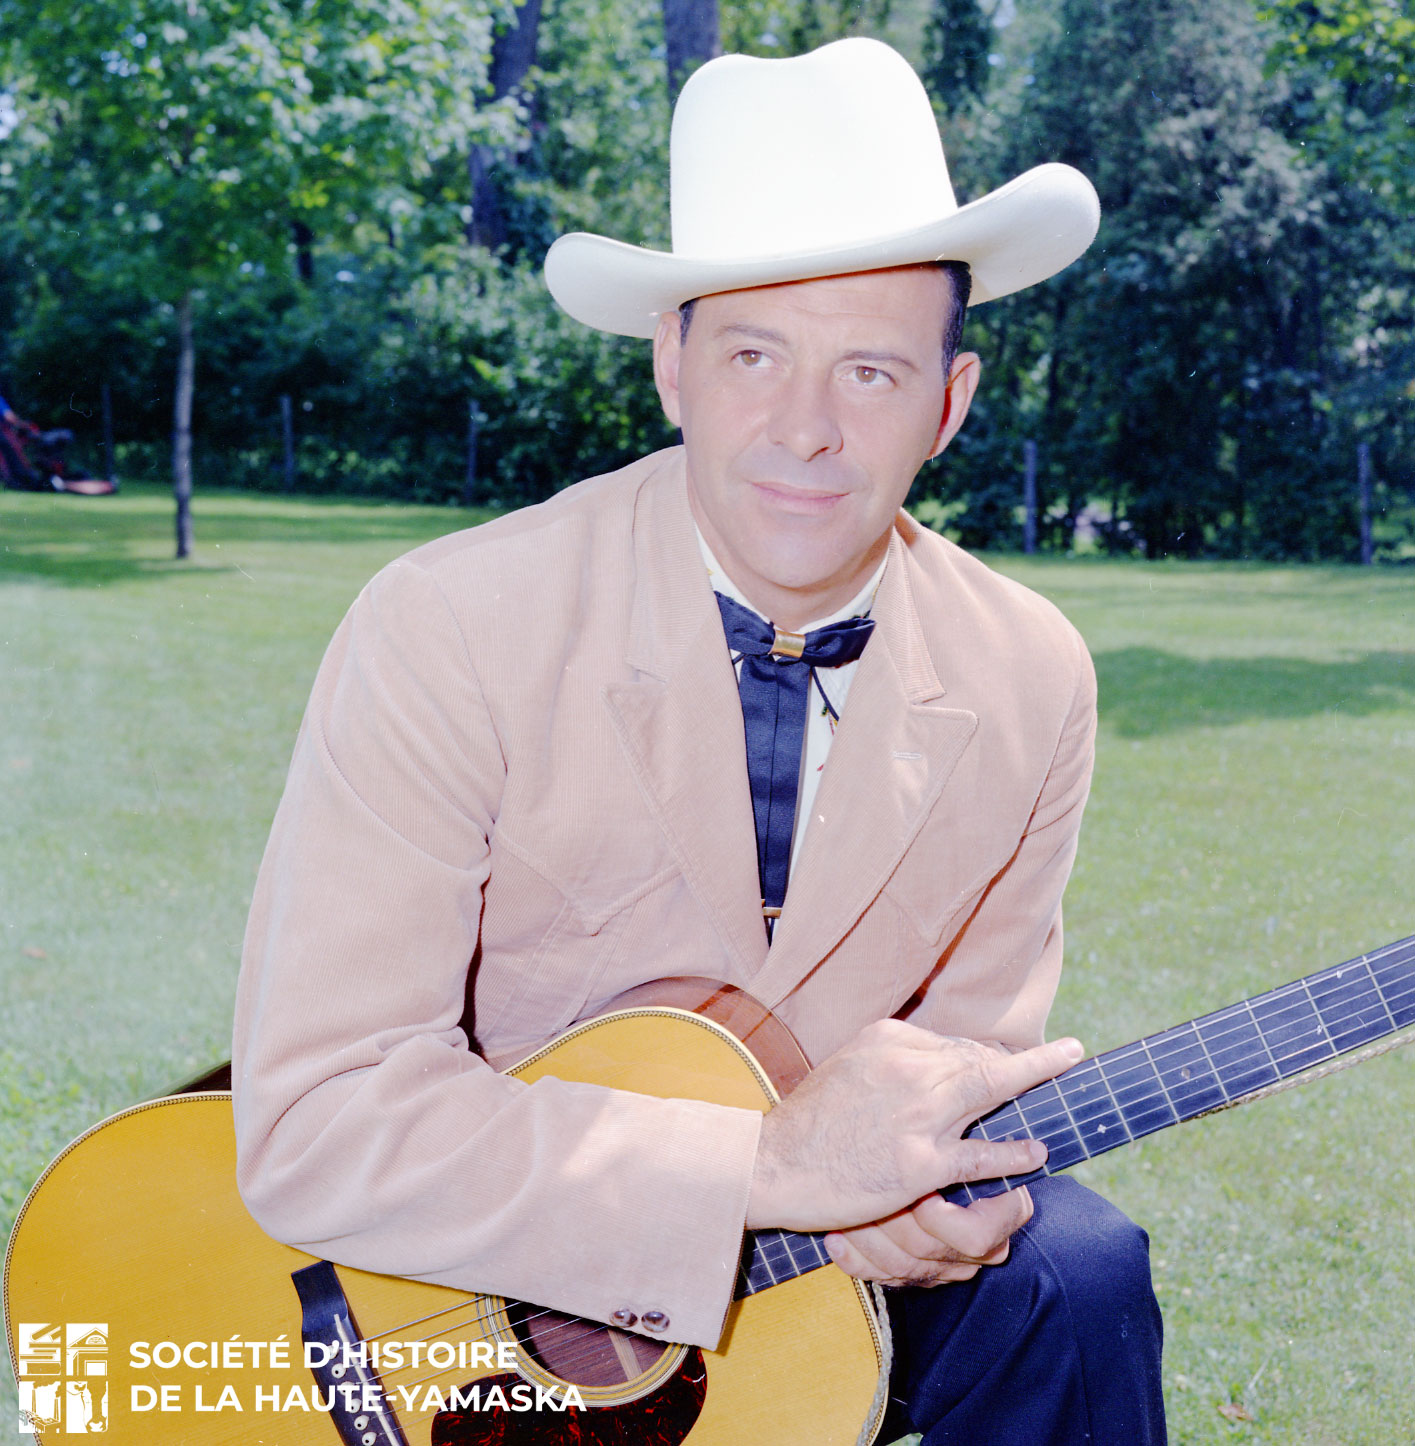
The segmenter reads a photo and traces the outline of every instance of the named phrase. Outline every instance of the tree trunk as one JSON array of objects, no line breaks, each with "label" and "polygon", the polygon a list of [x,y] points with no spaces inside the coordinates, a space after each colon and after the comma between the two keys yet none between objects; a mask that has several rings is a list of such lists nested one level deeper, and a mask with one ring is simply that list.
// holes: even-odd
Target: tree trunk
[{"label": "tree trunk", "polygon": [[675,102],[683,81],[694,66],[720,54],[719,20],[716,0],[662,0],[662,6],[667,62],[667,79],[670,104]]},{"label": "tree trunk", "polygon": [[108,482],[117,482],[111,388],[110,383],[106,381],[101,384],[101,406],[105,475]]},{"label": "tree trunk", "polygon": [[187,290],[178,307],[179,347],[173,433],[173,483],[176,506],[176,558],[182,559],[190,556],[193,540],[193,530],[190,505],[192,491],[191,428],[194,380],[193,303],[192,292]]},{"label": "tree trunk", "polygon": [[1037,542],[1037,445],[1034,439],[1028,439],[1023,442],[1024,462],[1024,552],[1029,555],[1036,552]]},{"label": "tree trunk", "polygon": [[283,471],[283,480],[285,493],[294,492],[296,477],[296,457],[294,437],[292,400],[289,394],[282,393],[279,398],[281,423]]},{"label": "tree trunk", "polygon": [[312,285],[315,278],[315,267],[313,253],[313,246],[315,238],[312,228],[303,220],[297,219],[292,222],[292,234],[295,248],[296,270],[299,280],[306,285]]},{"label": "tree trunk", "polygon": [[[493,101],[502,99],[521,85],[535,58],[542,0],[524,0],[518,6],[514,21],[495,38],[490,68]],[[509,238],[505,213],[494,177],[498,155],[494,147],[479,145],[473,147],[468,162],[472,212],[466,235],[471,243],[494,249],[505,245]]]},{"label": "tree trunk", "polygon": [[1372,565],[1374,554],[1372,524],[1372,484],[1370,460],[1370,444],[1363,441],[1357,445],[1358,475],[1358,494],[1360,561],[1362,565]]},{"label": "tree trunk", "polygon": [[479,426],[482,419],[476,400],[471,398],[468,403],[466,447],[466,467],[462,497],[462,504],[469,507],[474,505],[477,491]]}]

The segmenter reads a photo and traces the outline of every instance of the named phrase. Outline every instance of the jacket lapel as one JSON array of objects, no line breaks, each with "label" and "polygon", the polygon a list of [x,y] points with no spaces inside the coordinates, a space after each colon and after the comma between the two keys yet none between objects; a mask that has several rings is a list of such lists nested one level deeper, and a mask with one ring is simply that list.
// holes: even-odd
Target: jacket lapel
[{"label": "jacket lapel", "polygon": [[948,706],[915,609],[910,572],[914,564],[897,531],[874,611],[876,631],[863,655],[823,773],[809,828],[788,888],[784,909],[766,965],[752,981],[752,992],[765,1004],[776,1005],[831,952],[880,892],[938,798],[978,725],[974,712]]},{"label": "jacket lapel", "polygon": [[736,680],[692,524],[680,452],[669,476],[656,476],[640,490],[634,521],[635,588],[627,659],[635,678],[606,688],[606,702],[628,764],[687,881],[708,914],[742,981],[754,977],[766,956],[741,711]]}]

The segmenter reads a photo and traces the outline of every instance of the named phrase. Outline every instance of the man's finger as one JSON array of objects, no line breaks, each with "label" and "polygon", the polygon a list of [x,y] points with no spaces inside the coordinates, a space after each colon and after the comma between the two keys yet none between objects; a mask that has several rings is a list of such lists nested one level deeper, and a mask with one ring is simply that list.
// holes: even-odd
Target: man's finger
[{"label": "man's finger", "polygon": [[969,1279],[978,1272],[979,1264],[971,1261],[939,1261],[915,1258],[896,1248],[871,1226],[844,1233],[832,1232],[825,1237],[826,1248],[835,1264],[857,1279],[874,1280],[884,1284],[924,1286]]},{"label": "man's finger", "polygon": [[[935,1195],[919,1201],[908,1215],[921,1240],[935,1240],[963,1256],[986,1263],[993,1263],[1005,1256],[1007,1240],[1032,1217],[1032,1203],[1029,1193],[1023,1187],[995,1197],[986,1198],[963,1207]],[[895,1236],[900,1244],[917,1255],[926,1257],[935,1253],[924,1244],[909,1245],[911,1240]]]},{"label": "man's finger", "polygon": [[960,1182],[1022,1176],[1040,1168],[1047,1158],[1047,1148],[1042,1142],[1031,1139],[995,1142],[977,1139],[964,1139],[954,1143],[949,1153],[949,1162],[952,1168],[951,1178],[938,1181],[935,1188],[942,1188]]},{"label": "man's finger", "polygon": [[951,1091],[955,1107],[962,1107],[951,1123],[964,1128],[982,1115],[1031,1088],[1067,1070],[1084,1058],[1084,1048],[1078,1040],[1068,1037],[1010,1055],[989,1052],[972,1067],[940,1078],[934,1089],[944,1097]]}]

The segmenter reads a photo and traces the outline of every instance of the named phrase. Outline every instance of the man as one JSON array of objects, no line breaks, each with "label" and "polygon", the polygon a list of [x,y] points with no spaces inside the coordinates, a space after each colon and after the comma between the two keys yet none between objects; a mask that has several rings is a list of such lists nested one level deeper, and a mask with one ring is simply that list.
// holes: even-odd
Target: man
[{"label": "man", "polygon": [[[674,253],[665,255],[590,236],[562,237],[547,260],[547,283],[572,316],[611,330],[653,336],[658,392],[685,443],[517,514],[421,548],[374,579],[337,634],[315,686],[253,904],[236,1024],[236,1101],[242,1189],[270,1232],[351,1264],[522,1298],[667,1339],[715,1345],[730,1303],[743,1226],[826,1231],[829,1253],[851,1275],[895,1285],[896,1394],[927,1441],[1160,1441],[1159,1326],[1139,1232],[1102,1201],[1062,1179],[960,1209],[933,1193],[944,1184],[1034,1169],[1040,1146],[959,1142],[970,1119],[1079,1058],[1076,1042],[1040,1043],[1061,957],[1060,904],[1090,777],[1095,682],[1083,644],[1053,608],[912,523],[899,509],[915,472],[957,433],[978,380],[978,358],[954,353],[968,271],[980,299],[1038,281],[1073,260],[1095,234],[1095,193],[1074,171],[1048,166],[958,210],[927,99],[908,66],[886,46],[854,39],[784,63],[725,57],[684,86],[673,134]],[[641,982],[678,975],[721,977],[777,1010],[815,1068],[769,1115],[552,1079],[529,1085],[493,1072],[479,1055],[512,1060]]]}]

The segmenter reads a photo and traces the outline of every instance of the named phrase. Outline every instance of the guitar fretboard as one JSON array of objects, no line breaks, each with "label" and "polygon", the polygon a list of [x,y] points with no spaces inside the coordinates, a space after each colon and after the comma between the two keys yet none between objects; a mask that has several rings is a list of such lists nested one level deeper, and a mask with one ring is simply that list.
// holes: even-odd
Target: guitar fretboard
[{"label": "guitar fretboard", "polygon": [[[994,1141],[1033,1137],[1046,1143],[1049,1154],[1044,1166],[1028,1175],[958,1184],[941,1192],[959,1204],[1002,1193],[1221,1106],[1415,1023],[1415,935],[1372,953],[1316,973],[1178,1026],[1085,1060],[1054,1079],[1031,1089],[979,1120],[965,1135]],[[819,1236],[765,1230],[748,1235],[737,1294],[746,1296],[830,1262]]]}]

